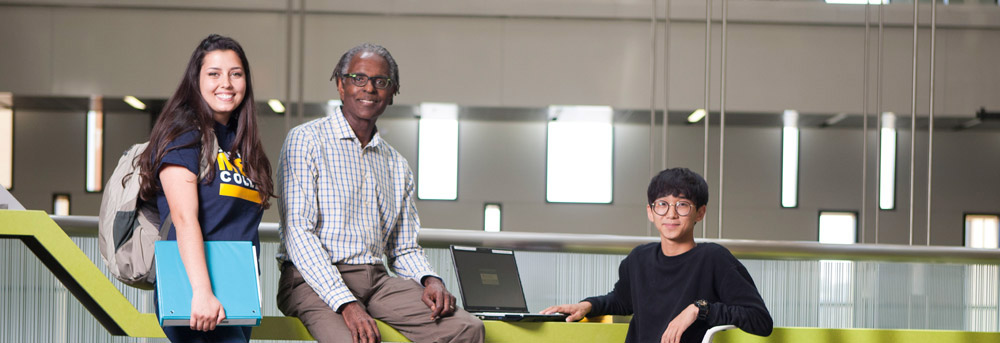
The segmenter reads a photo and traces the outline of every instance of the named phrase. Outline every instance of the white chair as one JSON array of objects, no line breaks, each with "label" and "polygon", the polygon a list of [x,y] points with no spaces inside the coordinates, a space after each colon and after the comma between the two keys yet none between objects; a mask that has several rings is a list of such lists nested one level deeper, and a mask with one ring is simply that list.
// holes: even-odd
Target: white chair
[{"label": "white chair", "polygon": [[701,343],[712,343],[714,335],[719,332],[736,328],[736,326],[732,325],[718,325],[720,326],[715,326],[706,331],[705,335]]}]

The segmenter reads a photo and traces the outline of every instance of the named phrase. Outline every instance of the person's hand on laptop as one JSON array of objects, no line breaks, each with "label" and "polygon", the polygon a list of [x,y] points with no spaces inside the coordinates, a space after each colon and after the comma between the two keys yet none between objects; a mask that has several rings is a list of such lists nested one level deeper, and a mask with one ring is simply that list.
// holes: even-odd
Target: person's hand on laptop
[{"label": "person's hand on laptop", "polygon": [[352,342],[357,343],[374,343],[381,342],[380,332],[374,319],[364,310],[359,303],[355,301],[345,305],[341,313],[345,322],[349,329],[352,335]]},{"label": "person's hand on laptop", "polygon": [[551,314],[562,313],[567,315],[566,320],[568,322],[578,321],[591,311],[592,307],[591,302],[583,301],[576,304],[567,304],[551,306],[541,311],[540,314]]},{"label": "person's hand on laptop", "polygon": [[436,277],[425,277],[423,283],[425,288],[422,296],[422,300],[431,310],[431,319],[437,319],[452,315],[455,311],[456,298],[446,289],[441,280]]}]

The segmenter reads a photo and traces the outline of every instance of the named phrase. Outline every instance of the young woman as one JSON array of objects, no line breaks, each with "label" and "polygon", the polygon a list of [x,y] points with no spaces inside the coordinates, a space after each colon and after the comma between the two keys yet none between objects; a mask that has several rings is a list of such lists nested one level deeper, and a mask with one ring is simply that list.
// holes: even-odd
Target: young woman
[{"label": "young woman", "polygon": [[174,342],[249,342],[251,327],[216,326],[225,318],[225,310],[213,293],[205,261],[204,240],[251,241],[259,249],[258,225],[273,193],[270,163],[264,152],[259,139],[249,63],[242,47],[233,39],[213,34],[201,41],[191,56],[180,85],[165,105],[151,132],[149,146],[139,158],[142,180],[140,195],[145,201],[156,201],[162,222],[169,217],[173,224],[160,230],[170,230],[167,240],[177,240],[179,251],[192,287],[190,327],[163,327],[167,337]]}]

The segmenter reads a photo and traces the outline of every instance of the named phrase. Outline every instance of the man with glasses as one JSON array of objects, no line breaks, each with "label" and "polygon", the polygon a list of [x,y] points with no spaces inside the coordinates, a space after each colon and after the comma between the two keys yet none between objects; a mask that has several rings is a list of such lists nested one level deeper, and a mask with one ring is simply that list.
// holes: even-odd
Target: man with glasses
[{"label": "man with glasses", "polygon": [[[417,240],[419,221],[414,201],[414,180],[406,160],[380,136],[375,123],[400,89],[398,65],[386,49],[378,45],[362,44],[346,52],[335,67],[333,77],[343,104],[330,115],[298,126],[290,131],[282,148],[278,177],[281,186],[279,235],[282,243],[277,255],[281,268],[277,304],[282,313],[300,318],[314,338],[321,342],[382,342],[374,317],[390,325],[414,342],[483,342],[483,323],[455,305],[455,299],[431,268]],[[383,255],[387,264],[398,277],[389,276],[383,264]]]},{"label": "man with glasses", "polygon": [[701,176],[685,168],[674,168],[662,171],[650,181],[647,192],[648,203],[646,207],[647,216],[659,232],[660,242],[637,246],[620,264],[619,279],[611,292],[606,295],[587,298],[579,303],[553,306],[545,309],[542,313],[568,313],[567,321],[575,321],[585,316],[612,315],[632,315],[625,342],[701,342],[706,331],[713,326],[732,324],[749,333],[764,336],[770,335],[773,326],[772,319],[747,270],[726,248],[714,243],[696,243],[693,234],[695,224],[705,217],[709,195],[707,183]]}]

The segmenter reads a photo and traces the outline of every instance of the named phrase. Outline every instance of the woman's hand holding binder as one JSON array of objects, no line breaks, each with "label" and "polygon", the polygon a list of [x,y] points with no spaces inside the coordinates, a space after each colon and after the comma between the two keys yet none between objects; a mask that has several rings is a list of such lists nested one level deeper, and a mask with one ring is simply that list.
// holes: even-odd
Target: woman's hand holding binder
[{"label": "woman's hand holding binder", "polygon": [[190,329],[200,331],[209,331],[214,330],[216,326],[226,318],[223,306],[210,290],[208,292],[202,291],[194,291],[192,295]]}]

